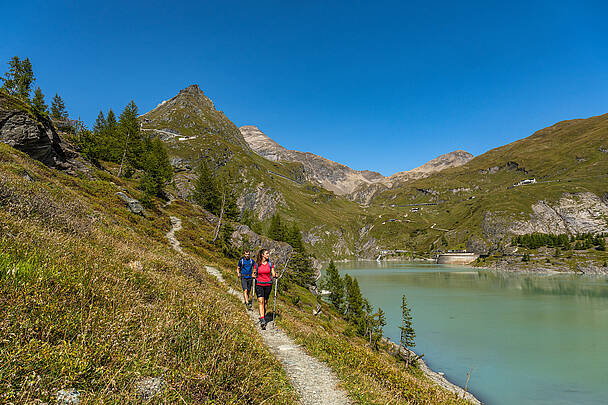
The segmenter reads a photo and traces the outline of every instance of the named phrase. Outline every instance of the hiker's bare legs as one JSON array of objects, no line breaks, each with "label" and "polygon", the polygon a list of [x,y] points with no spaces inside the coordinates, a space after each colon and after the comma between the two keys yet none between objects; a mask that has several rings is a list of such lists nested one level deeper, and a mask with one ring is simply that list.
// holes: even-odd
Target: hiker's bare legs
[{"label": "hiker's bare legs", "polygon": [[259,311],[259,316],[260,318],[264,318],[266,313],[265,310],[266,304],[264,298],[265,297],[258,297]]}]

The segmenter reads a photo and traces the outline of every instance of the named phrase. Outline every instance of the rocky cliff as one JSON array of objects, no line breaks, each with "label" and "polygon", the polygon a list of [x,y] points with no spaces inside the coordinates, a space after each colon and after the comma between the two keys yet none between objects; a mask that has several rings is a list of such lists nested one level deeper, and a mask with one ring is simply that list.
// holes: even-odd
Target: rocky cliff
[{"label": "rocky cliff", "polygon": [[16,98],[0,92],[0,142],[5,143],[27,154],[37,160],[50,167],[65,170],[71,170],[84,167],[82,163],[76,160],[79,156],[72,147],[62,140],[50,119],[44,114],[40,114],[35,111],[27,104]]}]

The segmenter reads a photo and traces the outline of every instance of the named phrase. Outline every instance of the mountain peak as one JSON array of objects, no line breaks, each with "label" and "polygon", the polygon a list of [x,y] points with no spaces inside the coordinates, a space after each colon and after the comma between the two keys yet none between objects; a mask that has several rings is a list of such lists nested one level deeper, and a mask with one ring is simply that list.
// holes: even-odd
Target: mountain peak
[{"label": "mountain peak", "polygon": [[259,155],[271,161],[277,161],[281,159],[283,153],[288,150],[273,140],[264,133],[255,125],[246,125],[239,128],[239,130],[245,140],[254,151]]},{"label": "mountain peak", "polygon": [[392,180],[400,180],[412,178],[424,177],[431,173],[441,171],[448,168],[464,165],[474,157],[471,153],[461,150],[457,150],[439,156],[420,166],[408,171],[398,172],[389,177]]}]

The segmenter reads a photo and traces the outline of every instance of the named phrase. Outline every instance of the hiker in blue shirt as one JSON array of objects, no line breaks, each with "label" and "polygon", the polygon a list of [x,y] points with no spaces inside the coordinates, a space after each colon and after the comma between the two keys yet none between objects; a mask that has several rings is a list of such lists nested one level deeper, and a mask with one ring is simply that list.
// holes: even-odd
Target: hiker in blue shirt
[{"label": "hiker in blue shirt", "polygon": [[255,266],[255,262],[250,256],[250,251],[245,251],[243,257],[239,261],[237,267],[237,276],[240,277],[243,294],[245,303],[248,309],[251,310],[252,304],[249,300],[249,292],[252,288],[252,272]]}]

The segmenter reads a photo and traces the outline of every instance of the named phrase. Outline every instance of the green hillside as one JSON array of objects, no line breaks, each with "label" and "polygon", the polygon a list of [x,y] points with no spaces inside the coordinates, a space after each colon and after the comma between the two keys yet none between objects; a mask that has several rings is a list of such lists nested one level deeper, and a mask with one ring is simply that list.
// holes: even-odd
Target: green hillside
[{"label": "green hillside", "polygon": [[[225,257],[219,247],[209,242],[213,227],[208,214],[196,206],[178,199],[168,203],[154,197],[143,215],[132,214],[117,193],[142,199],[136,178],[115,177],[113,165],[87,166],[72,174],[47,167],[7,145],[0,142],[0,332],[0,403],[55,403],[59,390],[77,390],[81,403],[264,403],[291,404],[299,401],[279,362],[264,344],[241,303],[204,270],[207,264],[220,268],[229,285],[235,285],[234,260]],[[364,339],[345,332],[351,328],[330,306],[300,286],[288,285],[281,291],[278,323],[312,354],[332,367],[355,403],[411,402],[416,403],[459,404],[463,401],[431,384],[417,369],[406,369],[403,362],[383,351],[372,350]],[[166,238],[171,216],[181,217],[184,227],[175,233],[187,255],[176,253]],[[151,380],[160,381],[152,397],[144,395],[141,387]],[[323,310],[320,318],[311,314],[319,304]]]},{"label": "green hillside", "polygon": [[[321,241],[312,247],[318,257],[327,258],[333,256],[333,246],[338,245],[347,247],[336,253],[340,256],[355,256],[358,235],[365,213],[359,205],[313,184],[304,181],[303,171],[301,163],[272,162],[253,153],[242,137],[238,129],[222,112],[216,111],[214,105],[197,86],[190,86],[168,101],[140,117],[144,130],[153,132],[162,138],[166,145],[176,171],[174,183],[180,197],[189,198],[198,166],[202,160],[219,175],[229,174],[238,183],[237,192],[241,199],[241,209],[253,209],[259,218],[266,226],[274,211],[289,221],[296,221],[301,230],[305,232],[316,226],[322,227],[318,234]],[[351,254],[343,254],[347,249]]]},{"label": "green hillside", "polygon": [[[498,218],[498,223],[506,223],[518,220],[529,220],[533,205],[542,200],[552,205],[566,194],[591,192],[600,198],[608,193],[608,114],[587,119],[580,119],[561,122],[536,132],[531,136],[492,150],[473,159],[464,166],[443,171],[427,178],[407,183],[382,193],[374,199],[373,204],[385,208],[384,218],[397,218],[403,220],[375,228],[374,235],[394,248],[409,247],[419,251],[428,251],[431,246],[447,248],[464,248],[471,240],[483,240],[491,249],[500,239],[509,240],[511,235],[500,234],[501,229],[483,229],[491,224],[483,219]],[[536,184],[513,186],[524,179],[536,179]],[[418,206],[418,212],[412,212],[412,204],[431,203],[438,205]]]}]

